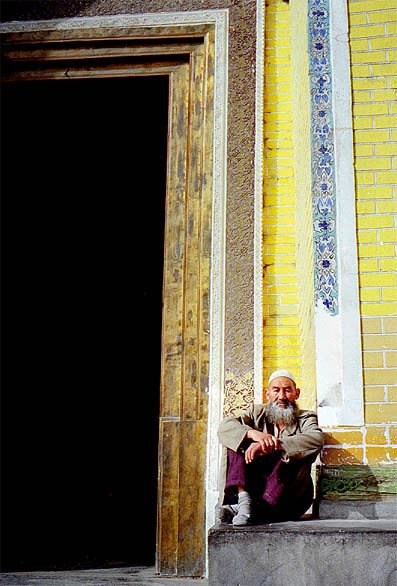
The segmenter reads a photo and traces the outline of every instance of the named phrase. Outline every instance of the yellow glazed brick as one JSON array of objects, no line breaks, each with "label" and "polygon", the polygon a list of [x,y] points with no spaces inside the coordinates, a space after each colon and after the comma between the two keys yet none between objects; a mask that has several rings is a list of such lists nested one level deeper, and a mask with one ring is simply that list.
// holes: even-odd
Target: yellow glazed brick
[{"label": "yellow glazed brick", "polygon": [[384,63],[386,60],[386,55],[385,51],[380,50],[376,51],[362,52],[352,54],[352,63],[356,64],[371,63]]},{"label": "yellow glazed brick", "polygon": [[267,245],[265,240],[264,252],[267,254],[293,254],[295,250],[295,246],[285,245],[273,245],[271,244]]},{"label": "yellow glazed brick", "polygon": [[358,25],[362,25],[367,24],[367,15],[364,13],[361,14],[359,13],[357,14],[352,14],[350,17],[349,22],[351,26]]},{"label": "yellow glazed brick", "polygon": [[288,326],[290,327],[276,326],[272,326],[266,325],[266,331],[269,337],[272,336],[281,336],[294,335],[298,335],[299,331],[298,327]]},{"label": "yellow glazed brick", "polygon": [[276,111],[278,112],[270,112],[265,115],[265,124],[267,121],[271,122],[275,122],[279,120],[284,121],[288,121],[292,120],[292,112],[282,112]]},{"label": "yellow glazed brick", "polygon": [[397,402],[397,387],[389,387],[388,390],[387,394],[388,396],[388,400],[393,402]]},{"label": "yellow glazed brick", "polygon": [[359,229],[368,228],[392,228],[394,225],[394,221],[392,217],[388,216],[378,216],[375,215],[371,216],[359,216],[357,219],[357,225]]},{"label": "yellow glazed brick", "polygon": [[354,92],[353,93],[353,104],[368,104],[369,102],[373,102],[372,96],[372,92],[362,91],[356,91]]},{"label": "yellow glazed brick", "polygon": [[397,258],[393,258],[391,259],[380,259],[380,270],[383,271],[392,271],[397,270]]},{"label": "yellow glazed brick", "polygon": [[392,116],[388,116],[378,115],[374,117],[374,129],[390,128],[397,127],[397,122],[396,117]]},{"label": "yellow glazed brick", "polygon": [[353,119],[354,130],[362,130],[369,129],[373,128],[373,118],[369,116],[354,116]]},{"label": "yellow glazed brick", "polygon": [[397,10],[380,10],[374,11],[368,14],[369,23],[381,23],[392,22],[397,21]]},{"label": "yellow glazed brick", "polygon": [[324,465],[335,465],[354,464],[358,464],[362,463],[363,453],[362,448],[349,448],[347,449],[332,447],[328,448],[324,448],[322,456],[322,461]]},{"label": "yellow glazed brick", "polygon": [[383,242],[397,242],[397,229],[390,229],[388,230],[381,230],[380,233],[380,240]]},{"label": "yellow glazed brick", "polygon": [[386,35],[393,35],[397,34],[397,23],[386,24]]},{"label": "yellow glazed brick", "polygon": [[298,302],[297,297],[296,295],[283,295],[281,298],[281,303],[285,305],[291,304],[295,304]]},{"label": "yellow glazed brick", "polygon": [[283,357],[299,356],[301,355],[301,351],[300,347],[294,348],[287,348],[273,347],[269,347],[266,352],[269,357],[276,357],[274,356]]},{"label": "yellow glazed brick", "polygon": [[[397,143],[390,143],[388,144],[376,144],[375,147],[375,155],[388,155],[392,156],[393,155],[397,155]],[[397,96],[396,94],[396,98],[397,100]]]},{"label": "yellow glazed brick", "polygon": [[373,185],[375,182],[375,177],[374,173],[366,172],[362,172],[358,171],[356,174],[356,178],[358,185]]},{"label": "yellow glazed brick", "polygon": [[[356,40],[351,40],[350,46],[352,51],[365,51],[369,49],[370,49],[369,43],[369,39],[358,39]],[[387,48],[389,47],[379,47],[380,49]]]},{"label": "yellow glazed brick", "polygon": [[392,349],[397,347],[397,335],[388,334],[386,335],[363,335],[363,350],[383,350]]},{"label": "yellow glazed brick", "polygon": [[363,274],[359,276],[359,281],[361,286],[392,286],[397,285],[397,274]]},{"label": "yellow glazed brick", "polygon": [[394,288],[383,288],[382,291],[382,300],[387,301],[397,301],[397,288],[393,287]]},{"label": "yellow glazed brick", "polygon": [[[393,190],[392,186],[378,185],[370,187],[371,186],[361,187],[357,187],[357,199],[389,199],[393,197]],[[373,211],[375,211],[375,206],[373,206]]]},{"label": "yellow glazed brick", "polygon": [[368,465],[373,466],[378,464],[395,462],[397,457],[397,450],[392,447],[373,447],[369,446],[366,450],[366,454]]},{"label": "yellow glazed brick", "polygon": [[328,445],[352,444],[361,445],[363,442],[363,436],[361,432],[357,431],[332,431],[324,434],[324,445],[330,446]]},{"label": "yellow glazed brick", "polygon": [[265,240],[265,241],[267,245],[276,244],[294,244],[295,240],[295,236],[285,235],[281,235],[277,236],[273,235],[271,236],[267,236]]},{"label": "yellow glazed brick", "polygon": [[375,174],[373,173],[369,173],[360,171],[356,171],[356,178],[358,185],[373,185],[375,182]]},{"label": "yellow glazed brick", "polygon": [[355,141],[360,143],[363,142],[369,142],[373,143],[378,142],[384,142],[389,141],[390,137],[388,131],[382,130],[374,130],[366,131],[358,130],[354,132]]},{"label": "yellow glazed brick", "polygon": [[358,247],[360,257],[368,258],[374,256],[378,257],[383,256],[394,256],[395,254],[394,246],[392,246],[389,244],[377,245],[367,244],[363,244]]},{"label": "yellow glazed brick", "polygon": [[349,1],[348,4],[348,10],[350,14],[360,12],[367,12],[381,10],[393,9],[396,5],[394,0],[364,0],[355,2]]},{"label": "yellow glazed brick", "polygon": [[[396,213],[397,211],[397,200],[393,201],[377,201],[376,204],[376,209],[377,213]],[[397,178],[397,170],[395,174],[396,176],[396,180]]]},{"label": "yellow glazed brick", "polygon": [[355,146],[355,152],[356,156],[360,157],[373,155],[374,153],[374,145],[370,144],[360,144]]},{"label": "yellow glazed brick", "polygon": [[397,41],[395,37],[388,37],[384,36],[384,37],[370,39],[370,45],[371,49],[380,49],[395,48],[397,45]]},{"label": "yellow glazed brick", "polygon": [[391,169],[391,158],[378,158],[374,157],[372,158],[360,158],[356,159],[356,169],[359,170],[371,169],[376,170],[386,170]]},{"label": "yellow glazed brick", "polygon": [[353,65],[352,68],[352,73],[354,77],[369,77],[370,75],[370,69],[368,65]]},{"label": "yellow glazed brick", "polygon": [[[364,380],[366,385],[394,384],[397,379],[397,369],[368,369],[364,371]],[[377,423],[380,421],[369,421],[369,423]]]},{"label": "yellow glazed brick", "polygon": [[369,368],[376,368],[383,367],[383,353],[379,352],[363,352],[363,361],[364,367]]},{"label": "yellow glazed brick", "polygon": [[359,245],[359,257],[386,257],[388,256],[393,257],[395,254],[394,246],[386,244],[387,245]]},{"label": "yellow glazed brick", "polygon": [[361,322],[361,328],[363,333],[382,333],[382,322],[380,318],[375,318],[369,319],[364,318]]},{"label": "yellow glazed brick", "polygon": [[375,404],[365,404],[365,420],[367,424],[373,423],[378,424],[394,423],[397,419],[397,403],[382,403],[378,404],[374,403]]},{"label": "yellow glazed brick", "polygon": [[378,37],[384,35],[384,26],[380,25],[372,25],[370,26],[362,26],[352,27],[350,30],[350,38],[353,39],[373,37]]},{"label": "yellow glazed brick", "polygon": [[292,316],[285,316],[281,318],[281,324],[286,326],[293,325],[298,325],[299,323],[299,318]]},{"label": "yellow glazed brick", "polygon": [[[382,76],[395,75],[396,71],[396,65],[392,63],[388,64],[384,63],[385,64],[375,64],[371,65],[371,72],[373,76],[378,76],[378,77]],[[362,66],[358,66],[356,67],[360,67]]]},{"label": "yellow glazed brick", "polygon": [[390,443],[393,444],[397,444],[397,426],[391,426],[389,429]]},{"label": "yellow glazed brick", "polygon": [[378,427],[367,427],[366,433],[365,440],[367,444],[374,444],[381,445],[387,443],[386,434],[386,428],[382,426]]},{"label": "yellow glazed brick", "polygon": [[358,235],[358,241],[360,244],[371,243],[376,243],[378,240],[377,236],[377,232],[374,230],[370,230],[372,231],[360,231]]},{"label": "yellow glazed brick", "polygon": [[380,289],[374,288],[368,288],[364,289],[361,289],[360,294],[360,298],[361,300],[366,302],[373,301],[379,302],[381,299],[381,293]]},{"label": "yellow glazed brick", "polygon": [[354,90],[371,89],[378,89],[387,88],[387,82],[386,78],[352,78],[352,87]]},{"label": "yellow glazed brick", "polygon": [[397,333],[397,317],[388,317],[383,319],[383,329],[384,333]]},{"label": "yellow glazed brick", "polygon": [[366,316],[393,315],[397,313],[397,303],[388,302],[390,303],[382,302],[384,303],[361,303],[361,315]]},{"label": "yellow glazed brick", "polygon": [[268,306],[270,309],[270,315],[277,315],[275,314],[282,315],[286,315],[297,314],[298,312],[298,308],[292,305],[285,306],[279,305],[281,306]]},{"label": "yellow glazed brick", "polygon": [[[385,357],[386,367],[397,367],[397,352],[393,351],[395,352],[386,352]],[[388,400],[392,400],[397,401],[397,397],[396,395],[393,399],[390,396]],[[397,389],[394,390],[397,392]]]},{"label": "yellow glazed brick", "polygon": [[392,61],[397,61],[397,50],[388,50],[387,53],[387,59],[389,62]]},{"label": "yellow glazed brick", "polygon": [[374,386],[366,386],[364,390],[364,395],[365,401],[366,403],[373,402],[380,402],[384,401],[385,394],[384,387]]},{"label": "yellow glazed brick", "polygon": [[378,272],[379,268],[378,260],[359,259],[359,270],[360,274],[368,272]]}]

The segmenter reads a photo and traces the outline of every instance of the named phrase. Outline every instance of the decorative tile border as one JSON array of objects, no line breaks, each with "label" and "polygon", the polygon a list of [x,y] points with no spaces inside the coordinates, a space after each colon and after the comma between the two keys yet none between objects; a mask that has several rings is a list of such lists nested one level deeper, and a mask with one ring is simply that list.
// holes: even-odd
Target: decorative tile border
[{"label": "decorative tile border", "polygon": [[363,378],[360,324],[354,171],[351,81],[351,66],[349,44],[348,0],[308,0],[308,42],[311,101],[311,145],[314,263],[317,401],[319,421],[323,427],[348,426],[360,426],[364,425]]},{"label": "decorative tile border", "polygon": [[329,0],[309,0],[308,22],[309,26],[309,58],[312,120],[311,125],[312,192],[313,205],[315,303],[321,303],[332,316],[338,314],[338,281],[336,221],[335,174],[334,137],[332,102],[332,89],[329,4]]}]

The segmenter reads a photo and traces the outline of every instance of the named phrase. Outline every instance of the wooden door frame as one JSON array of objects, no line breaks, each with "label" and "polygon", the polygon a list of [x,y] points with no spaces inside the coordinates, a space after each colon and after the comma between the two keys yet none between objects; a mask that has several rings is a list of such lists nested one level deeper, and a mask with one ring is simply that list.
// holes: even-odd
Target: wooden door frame
[{"label": "wooden door frame", "polygon": [[[214,264],[213,251],[214,206],[213,201],[214,173],[214,83],[215,23],[173,25],[87,26],[80,28],[58,21],[58,27],[45,29],[42,22],[39,27],[2,33],[3,81],[62,79],[66,84],[70,79],[154,75],[166,75],[170,78],[164,268],[159,440],[158,512],[156,556],[156,571],[165,575],[202,576],[205,572],[206,546],[206,476],[207,436],[211,314],[222,302],[217,299],[211,308],[211,273],[219,259]],[[216,245],[222,248],[222,226],[219,218]]]}]

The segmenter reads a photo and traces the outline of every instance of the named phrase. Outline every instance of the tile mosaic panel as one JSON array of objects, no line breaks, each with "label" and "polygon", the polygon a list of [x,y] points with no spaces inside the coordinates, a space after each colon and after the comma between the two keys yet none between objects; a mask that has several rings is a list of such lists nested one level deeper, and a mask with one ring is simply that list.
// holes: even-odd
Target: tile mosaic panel
[{"label": "tile mosaic panel", "polygon": [[332,103],[332,82],[330,36],[329,0],[309,0],[308,5],[310,86],[311,90],[311,147],[312,169],[312,196],[314,239],[314,275],[315,301],[316,305],[321,303],[329,314],[334,315],[338,314],[338,300],[336,214],[335,180],[334,138]]}]

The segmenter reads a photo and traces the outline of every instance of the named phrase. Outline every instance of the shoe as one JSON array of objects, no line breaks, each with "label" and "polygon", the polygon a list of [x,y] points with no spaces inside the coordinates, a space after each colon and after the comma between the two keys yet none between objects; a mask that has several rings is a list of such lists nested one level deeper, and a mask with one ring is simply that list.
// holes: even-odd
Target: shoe
[{"label": "shoe", "polygon": [[222,505],[221,507],[220,518],[220,522],[231,523],[233,518],[237,514],[238,510],[238,505],[236,504],[228,504],[226,505]]},{"label": "shoe", "polygon": [[244,491],[239,493],[237,508],[237,514],[233,517],[232,522],[233,526],[244,526],[249,524],[251,517],[251,500],[250,495]]}]

